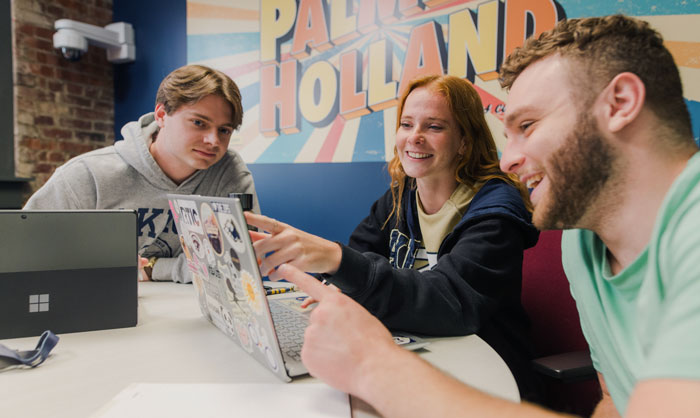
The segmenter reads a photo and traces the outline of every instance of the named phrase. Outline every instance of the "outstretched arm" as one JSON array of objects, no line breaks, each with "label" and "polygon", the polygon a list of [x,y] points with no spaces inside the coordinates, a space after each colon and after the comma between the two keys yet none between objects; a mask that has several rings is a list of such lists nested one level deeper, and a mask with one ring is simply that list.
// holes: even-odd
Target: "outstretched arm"
[{"label": "outstretched arm", "polygon": [[[434,335],[462,335],[476,332],[499,306],[517,306],[519,302],[520,276],[523,245],[522,231],[516,223],[500,217],[487,218],[475,223],[462,233],[450,253],[442,257],[434,269],[422,272],[412,269],[394,269],[385,256],[370,252],[362,253],[305,232],[266,216],[245,213],[246,222],[268,233],[250,232],[260,263],[260,272],[274,280],[279,278],[275,270],[280,264],[287,263],[307,272],[332,274],[330,281],[368,309],[390,327]],[[438,323],[434,318],[442,318]]]},{"label": "outstretched arm", "polygon": [[687,418],[700,416],[700,382],[686,379],[649,379],[637,384],[629,400],[626,415],[630,417],[674,417]]},{"label": "outstretched arm", "polygon": [[414,354],[397,346],[393,341],[389,332],[379,321],[352,299],[323,285],[314,278],[289,265],[282,265],[278,270],[279,275],[297,285],[320,303],[310,315],[310,323],[306,331],[302,355],[302,359],[312,375],[343,391],[362,398],[375,408],[382,416],[393,417],[458,416],[463,417],[502,416],[543,417],[556,415],[528,404],[517,404],[485,394],[445,375]]},{"label": "outstretched arm", "polygon": [[256,253],[261,260],[260,269],[262,274],[274,279],[276,268],[283,263],[287,263],[308,272],[319,273],[331,273],[337,271],[342,255],[340,245],[336,243],[305,232],[266,216],[246,212],[245,215],[247,223],[269,233],[268,234],[251,231],[251,238],[255,241],[254,246]]},{"label": "outstretched arm", "polygon": [[343,247],[341,266],[329,280],[383,321],[388,327],[432,335],[463,335],[477,332],[496,315],[509,315],[500,322],[512,324],[518,329],[524,322],[524,315],[519,312],[521,281],[521,271],[524,242],[522,230],[515,222],[504,218],[494,217],[480,220],[469,225],[453,236],[446,252],[440,258],[433,269],[422,271],[406,268],[393,268],[388,258],[370,251],[361,253],[350,247]]}]

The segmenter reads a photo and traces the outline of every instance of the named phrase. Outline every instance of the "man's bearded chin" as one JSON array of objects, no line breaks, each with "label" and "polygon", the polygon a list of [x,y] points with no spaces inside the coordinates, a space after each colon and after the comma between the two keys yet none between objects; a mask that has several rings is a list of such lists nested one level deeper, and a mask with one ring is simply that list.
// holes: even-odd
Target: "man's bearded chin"
[{"label": "man's bearded chin", "polygon": [[610,179],[615,156],[614,150],[602,135],[589,113],[584,110],[560,148],[551,154],[550,185],[549,195],[545,196],[535,210],[533,220],[537,229],[565,229],[582,227],[581,220],[600,194]]}]

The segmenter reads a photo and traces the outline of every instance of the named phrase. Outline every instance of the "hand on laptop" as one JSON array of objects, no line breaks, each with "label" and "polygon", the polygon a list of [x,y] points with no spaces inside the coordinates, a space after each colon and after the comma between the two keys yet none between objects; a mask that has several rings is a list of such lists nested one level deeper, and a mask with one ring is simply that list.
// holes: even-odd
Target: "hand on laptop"
[{"label": "hand on laptop", "polygon": [[382,366],[378,359],[405,355],[404,350],[395,344],[389,331],[373,316],[359,304],[347,296],[323,284],[313,277],[288,264],[282,264],[276,272],[279,276],[295,284],[319,303],[311,313],[305,334],[304,343],[301,354],[303,362],[312,375],[343,391],[363,397],[362,382]]},{"label": "hand on laptop", "polygon": [[254,248],[260,262],[260,271],[263,276],[267,276],[274,280],[279,280],[275,269],[283,263],[290,264],[304,271],[318,273],[334,273],[338,269],[342,256],[342,251],[339,244],[305,232],[266,216],[244,212],[248,224],[268,233],[249,231],[254,244]]},{"label": "hand on laptop", "polygon": [[[304,309],[313,304],[318,303],[318,301],[312,297],[310,296],[303,301],[300,305],[301,308]],[[332,284],[326,284],[326,288],[327,287],[334,290],[338,292],[342,291],[336,286]]]}]

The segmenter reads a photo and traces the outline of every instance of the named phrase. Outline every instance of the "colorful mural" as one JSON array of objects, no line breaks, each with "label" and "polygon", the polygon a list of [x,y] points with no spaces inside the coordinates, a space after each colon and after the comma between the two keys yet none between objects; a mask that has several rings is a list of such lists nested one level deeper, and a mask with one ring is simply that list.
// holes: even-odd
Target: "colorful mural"
[{"label": "colorful mural", "polygon": [[645,19],[661,32],[680,69],[685,94],[693,122],[696,141],[700,138],[700,0],[618,0],[470,0],[261,0],[257,2],[238,0],[187,0],[187,51],[189,63],[200,63],[222,70],[234,79],[241,89],[245,114],[242,128],[234,134],[230,145],[249,163],[289,163],[389,161],[393,155],[397,98],[408,80],[425,73],[446,73],[470,79],[481,95],[487,120],[500,147],[504,143],[501,121],[506,95],[495,78],[502,59],[528,36],[550,29],[559,19],[623,13]]}]

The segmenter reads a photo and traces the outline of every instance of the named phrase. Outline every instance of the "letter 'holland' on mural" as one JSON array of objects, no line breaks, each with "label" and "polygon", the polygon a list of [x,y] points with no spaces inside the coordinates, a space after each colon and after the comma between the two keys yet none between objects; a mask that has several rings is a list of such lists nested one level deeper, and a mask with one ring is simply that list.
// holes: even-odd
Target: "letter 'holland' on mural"
[{"label": "letter 'holland' on mural", "polygon": [[[413,78],[427,74],[448,74],[474,81],[476,76],[485,81],[495,79],[502,60],[530,35],[537,35],[554,27],[557,21],[565,18],[564,9],[555,0],[498,0],[466,2],[439,0],[261,0],[260,17],[260,132],[267,136],[300,132],[302,115],[313,126],[325,126],[339,115],[346,120],[395,106],[403,87]],[[400,70],[392,52],[391,25],[412,26],[403,63]],[[350,48],[341,52],[336,63],[311,57],[311,50],[325,51],[362,37],[367,39],[361,50]],[[282,45],[291,41],[289,53],[281,54]],[[448,23],[441,24],[435,20],[436,15]],[[309,60],[303,71],[300,61]]]}]

